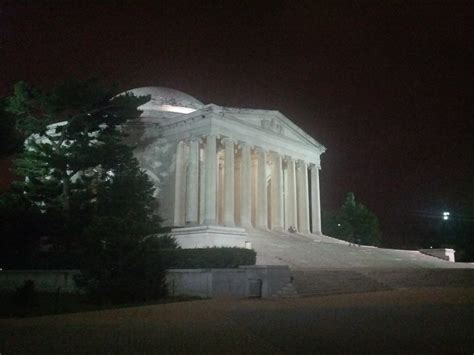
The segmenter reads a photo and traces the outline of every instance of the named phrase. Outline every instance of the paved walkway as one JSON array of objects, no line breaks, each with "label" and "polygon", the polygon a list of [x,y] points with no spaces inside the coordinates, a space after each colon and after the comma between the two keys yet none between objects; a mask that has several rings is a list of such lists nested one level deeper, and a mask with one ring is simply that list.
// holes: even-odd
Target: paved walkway
[{"label": "paved walkway", "polygon": [[474,350],[474,288],[424,288],[384,291],[368,293],[280,300],[207,300],[103,311],[22,319],[0,320],[0,351],[1,355],[20,354],[72,354],[79,353],[102,354],[276,354],[313,353],[334,354],[341,353],[354,354],[407,353],[426,354],[442,353],[451,354],[471,354]]}]

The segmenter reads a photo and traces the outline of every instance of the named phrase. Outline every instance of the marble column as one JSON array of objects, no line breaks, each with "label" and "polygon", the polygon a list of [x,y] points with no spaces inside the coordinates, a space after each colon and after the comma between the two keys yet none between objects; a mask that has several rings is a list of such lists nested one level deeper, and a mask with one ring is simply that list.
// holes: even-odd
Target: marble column
[{"label": "marble column", "polygon": [[199,148],[199,215],[198,222],[201,226],[202,225],[204,221],[205,201],[205,164],[204,149]]},{"label": "marble column", "polygon": [[184,226],[185,222],[185,191],[182,186],[185,186],[186,179],[185,168],[186,159],[185,154],[185,144],[182,140],[177,145],[176,153],[175,166],[175,193],[174,216],[174,226]]},{"label": "marble column", "polygon": [[240,212],[241,208],[241,156],[237,155],[237,150],[236,148],[234,157],[235,161],[234,162],[234,224],[239,227],[241,224]]},{"label": "marble column", "polygon": [[199,141],[196,139],[192,139],[190,142],[189,153],[189,157],[187,170],[186,197],[186,224],[194,225],[198,223],[198,206],[199,202],[198,198],[199,194]]},{"label": "marble column", "polygon": [[297,196],[296,181],[295,162],[291,157],[287,157],[286,161],[287,165],[287,180],[286,203],[286,219],[288,228],[292,227],[296,229],[298,224],[297,219]]},{"label": "marble column", "polygon": [[311,218],[312,230],[311,230],[313,234],[322,234],[321,225],[320,198],[319,175],[319,169],[316,165],[312,165],[310,169],[311,175],[311,180],[310,178],[311,184]]},{"label": "marble column", "polygon": [[272,153],[271,185],[271,230],[282,231],[284,230],[283,203],[283,187],[282,164],[282,160],[281,155],[276,153]]},{"label": "marble column", "polygon": [[310,232],[309,219],[309,208],[308,179],[307,164],[302,161],[298,161],[297,166],[297,192],[298,196],[297,200],[298,206],[298,232],[306,234]]},{"label": "marble column", "polygon": [[235,226],[234,217],[234,192],[235,188],[234,183],[234,142],[230,139],[223,139],[224,147],[224,221],[224,225],[231,227]]},{"label": "marble column", "polygon": [[268,229],[267,218],[267,197],[266,174],[266,152],[262,148],[258,148],[257,151],[258,156],[257,177],[257,192],[256,215],[256,228]]},{"label": "marble column", "polygon": [[206,141],[204,161],[205,167],[205,176],[204,219],[203,223],[207,225],[217,225],[216,197],[217,195],[217,157],[216,136],[212,135],[206,137]]},{"label": "marble column", "polygon": [[257,223],[256,221],[257,215],[256,210],[257,212],[258,180],[258,161],[257,156],[254,155],[251,159],[251,222],[252,226],[256,227]]},{"label": "marble column", "polygon": [[216,224],[222,225],[224,224],[223,220],[224,202],[224,166],[223,159],[218,158],[218,164],[218,189],[216,205],[217,211],[217,217],[218,223]]},{"label": "marble column", "polygon": [[240,197],[241,197],[240,204],[240,216],[241,226],[246,227],[251,227],[251,149],[249,145],[245,143],[242,144],[241,166],[241,170]]}]

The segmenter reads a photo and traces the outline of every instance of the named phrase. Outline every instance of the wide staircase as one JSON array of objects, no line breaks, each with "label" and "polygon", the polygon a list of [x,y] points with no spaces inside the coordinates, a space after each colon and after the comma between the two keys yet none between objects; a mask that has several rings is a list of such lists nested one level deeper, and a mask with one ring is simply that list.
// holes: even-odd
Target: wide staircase
[{"label": "wide staircase", "polygon": [[379,248],[368,246],[355,246],[343,241],[325,236],[303,234],[249,229],[247,239],[252,244],[252,248],[257,252],[257,264],[264,265],[273,265],[278,264],[289,265],[292,270],[309,269],[342,269],[369,268],[373,269],[384,268],[398,269],[403,268],[474,268],[474,264],[462,263],[453,263],[423,254],[416,250],[402,250]]},{"label": "wide staircase", "polygon": [[370,292],[406,288],[429,287],[474,287],[474,264],[449,262],[423,254],[416,250],[402,250],[350,245],[346,242],[325,236],[307,235],[302,234],[250,229],[248,233],[248,240],[257,253],[257,264],[264,265],[284,264],[289,266],[292,272],[293,282],[282,290],[278,297],[294,297],[296,293],[301,296]]},{"label": "wide staircase", "polygon": [[467,287],[474,288],[474,269],[411,269],[407,268],[397,269],[377,269],[364,268],[351,270],[345,269],[318,269],[296,270],[292,270],[293,284],[299,296],[311,296],[369,292],[382,291],[396,289],[438,287]]}]

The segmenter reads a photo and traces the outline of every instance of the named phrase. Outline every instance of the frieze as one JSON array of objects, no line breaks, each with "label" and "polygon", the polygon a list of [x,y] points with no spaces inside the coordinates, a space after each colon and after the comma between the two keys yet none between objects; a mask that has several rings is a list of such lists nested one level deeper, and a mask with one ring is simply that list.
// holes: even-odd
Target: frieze
[{"label": "frieze", "polygon": [[265,119],[264,118],[261,122],[261,127],[267,130],[277,134],[282,135],[283,133],[283,126],[274,119],[269,120]]}]

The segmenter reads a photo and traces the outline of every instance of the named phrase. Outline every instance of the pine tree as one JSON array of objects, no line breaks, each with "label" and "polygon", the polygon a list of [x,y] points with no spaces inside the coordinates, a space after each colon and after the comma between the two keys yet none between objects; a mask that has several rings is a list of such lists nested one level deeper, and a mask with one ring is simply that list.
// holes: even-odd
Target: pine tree
[{"label": "pine tree", "polygon": [[380,244],[381,238],[381,234],[377,217],[364,205],[356,202],[355,197],[353,193],[348,193],[344,202],[340,210],[323,218],[323,229],[328,235],[355,243],[359,243],[367,245],[376,245]]},{"label": "pine tree", "polygon": [[19,133],[15,128],[16,124],[16,120],[14,115],[10,113],[5,110],[6,103],[4,99],[0,99],[0,159],[7,157],[13,154],[18,151],[21,147],[21,137]]},{"label": "pine tree", "polygon": [[148,101],[149,97],[136,97],[128,95],[114,96],[112,90],[103,87],[97,81],[90,80],[79,82],[70,82],[60,85],[48,92],[42,92],[22,83],[15,85],[15,95],[9,99],[9,111],[17,116],[19,127],[26,138],[24,152],[16,163],[17,171],[24,179],[16,184],[16,191],[33,206],[41,212],[48,226],[41,231],[51,237],[55,252],[77,252],[82,275],[78,280],[85,289],[99,301],[120,301],[140,300],[161,297],[165,292],[164,279],[165,269],[160,260],[158,248],[177,248],[176,242],[169,236],[162,236],[167,230],[162,227],[153,193],[154,187],[133,156],[133,147],[124,144],[123,127],[127,120],[136,119],[141,114],[136,108]]},{"label": "pine tree", "polygon": [[[71,241],[79,237],[86,222],[90,220],[96,209],[97,186],[102,183],[111,180],[113,172],[123,157],[124,152],[128,152],[127,159],[133,160],[130,147],[126,147],[122,142],[123,134],[122,126],[127,120],[136,119],[141,114],[136,108],[150,99],[146,97],[136,97],[129,95],[114,96],[114,90],[103,86],[96,80],[70,81],[59,85],[45,93],[22,82],[15,85],[13,96],[9,98],[7,110],[16,116],[19,131],[27,137],[23,152],[16,161],[16,173],[24,178],[15,184],[15,189],[32,204],[36,206],[53,221],[50,229],[43,232],[56,237],[56,241]],[[70,243],[65,244],[70,248]]]}]

